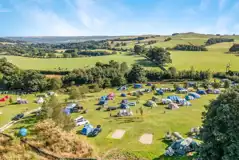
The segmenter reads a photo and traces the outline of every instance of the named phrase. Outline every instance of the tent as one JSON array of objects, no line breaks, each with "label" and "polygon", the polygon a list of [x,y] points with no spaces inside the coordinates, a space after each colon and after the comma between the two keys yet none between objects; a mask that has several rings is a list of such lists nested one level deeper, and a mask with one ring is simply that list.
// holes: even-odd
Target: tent
[{"label": "tent", "polygon": [[155,91],[157,92],[158,95],[163,95],[164,93],[164,91],[160,89]]},{"label": "tent", "polygon": [[152,99],[154,102],[159,103],[160,102],[160,98],[159,98],[155,96],[153,96]]},{"label": "tent", "polygon": [[108,100],[113,100],[115,96],[115,94],[114,93],[110,93],[107,97]]},{"label": "tent", "polygon": [[27,135],[27,129],[25,128],[21,128],[19,131],[19,136],[24,137]]},{"label": "tent", "polygon": [[20,104],[28,104],[28,101],[20,98],[18,96],[17,101],[17,103]]},{"label": "tent", "polygon": [[36,101],[37,104],[42,104],[44,101],[45,100],[41,97],[39,97]]},{"label": "tent", "polygon": [[127,90],[127,87],[126,86],[122,86],[117,89],[118,90]]},{"label": "tent", "polygon": [[187,93],[189,91],[187,89],[180,87],[178,87],[177,90],[178,93]]},{"label": "tent", "polygon": [[172,100],[170,99],[162,99],[162,104],[167,104],[172,103]]},{"label": "tent", "polygon": [[197,93],[201,95],[206,95],[207,94],[206,91],[202,90],[198,90]]},{"label": "tent", "polygon": [[186,95],[185,98],[187,101],[194,100],[194,97],[189,95]]},{"label": "tent", "polygon": [[108,101],[106,100],[100,100],[98,104],[100,105],[104,105],[108,103]]},{"label": "tent", "polygon": [[1,97],[0,102],[5,102],[7,100],[4,98],[2,98]]},{"label": "tent", "polygon": [[129,108],[128,104],[126,103],[122,103],[120,106],[121,109],[125,109]]},{"label": "tent", "polygon": [[181,98],[175,95],[171,95],[173,96],[168,96],[167,99],[169,99],[173,101],[174,102],[178,102],[180,99]]},{"label": "tent", "polygon": [[213,92],[213,90],[211,89],[207,89],[206,92],[208,94],[212,94]]},{"label": "tent", "polygon": [[103,96],[99,99],[102,100],[106,100],[107,98],[107,96]]},{"label": "tent", "polygon": [[122,100],[121,103],[122,105],[123,103],[126,104],[128,103],[128,100],[126,99]]},{"label": "tent", "polygon": [[142,84],[134,84],[134,88],[142,88]]},{"label": "tent", "polygon": [[152,107],[156,107],[157,105],[154,101],[150,100],[148,100],[146,104],[146,106]]},{"label": "tent", "polygon": [[62,111],[67,115],[70,115],[71,111],[71,109],[70,108],[66,108]]},{"label": "tent", "polygon": [[168,109],[173,109],[171,110],[175,109],[178,109],[180,107],[175,103],[171,103],[169,104],[168,105]]},{"label": "tent", "polygon": [[201,96],[198,94],[194,92],[190,92],[189,94],[188,92],[188,95],[194,97],[194,99],[199,99]]},{"label": "tent", "polygon": [[89,124],[85,124],[83,129],[81,130],[81,134],[86,135],[87,135],[93,131],[94,127],[93,126]]},{"label": "tent", "polygon": [[220,94],[222,92],[218,89],[216,89],[212,92],[215,94]]},{"label": "tent", "polygon": [[185,100],[183,101],[181,101],[180,104],[182,106],[192,106],[192,105],[189,101]]},{"label": "tent", "polygon": [[146,87],[147,86],[152,86],[152,83],[147,83]]},{"label": "tent", "polygon": [[121,97],[126,97],[127,95],[125,93],[121,93]]},{"label": "tent", "polygon": [[117,116],[121,117],[122,116],[132,116],[133,114],[133,112],[129,110],[128,112],[126,109],[123,109],[121,110],[117,113]]},{"label": "tent", "polygon": [[136,106],[136,102],[128,102],[127,104],[130,106]]}]

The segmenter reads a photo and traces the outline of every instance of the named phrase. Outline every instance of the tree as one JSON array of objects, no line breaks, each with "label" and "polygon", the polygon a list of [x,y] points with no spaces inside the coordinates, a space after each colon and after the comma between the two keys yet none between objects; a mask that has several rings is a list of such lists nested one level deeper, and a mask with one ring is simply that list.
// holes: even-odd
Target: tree
[{"label": "tree", "polygon": [[126,62],[124,62],[120,64],[120,69],[121,73],[127,73],[129,68]]},{"label": "tree", "polygon": [[152,61],[162,66],[168,63],[172,63],[172,60],[170,54],[167,50],[166,50],[162,48],[154,47],[150,49],[149,49],[147,53],[147,57],[149,57],[151,61]]},{"label": "tree", "polygon": [[168,72],[169,70],[169,72],[172,76],[172,78],[175,78],[177,75],[177,71],[175,67],[169,67]]},{"label": "tree", "polygon": [[48,57],[51,58],[56,58],[57,57],[55,53],[48,53]]},{"label": "tree", "polygon": [[239,159],[239,141],[238,137],[239,129],[239,110],[238,112],[239,104],[239,87],[235,87],[228,90],[220,95],[217,99],[212,101],[206,108],[206,112],[203,113],[203,123],[201,133],[201,137],[203,142],[200,149],[200,157],[204,160],[234,160]]},{"label": "tree", "polygon": [[180,87],[179,84],[175,83],[173,84],[174,90],[176,90]]},{"label": "tree", "polygon": [[140,107],[139,110],[142,117],[144,112],[143,110],[143,107]]},{"label": "tree", "polygon": [[216,89],[221,87],[221,86],[220,82],[216,82],[216,81],[212,83],[212,87]]},{"label": "tree", "polygon": [[73,85],[70,89],[69,94],[69,99],[78,99],[82,97],[83,96],[78,87],[74,86]]},{"label": "tree", "polygon": [[134,64],[132,68],[127,77],[128,82],[134,83],[138,83],[145,82],[147,81],[145,69],[144,71],[144,68],[137,64]]},{"label": "tree", "polygon": [[12,97],[9,98],[9,103],[12,104],[13,102]]},{"label": "tree", "polygon": [[210,85],[210,82],[208,80],[204,80],[206,81],[203,81],[202,86],[204,89],[208,89]]},{"label": "tree", "polygon": [[121,86],[126,84],[127,82],[124,76],[122,75],[118,77],[114,77],[111,81],[111,85],[114,86]]},{"label": "tree", "polygon": [[135,45],[134,48],[134,49],[135,54],[141,54],[143,50],[143,47],[139,45]]},{"label": "tree", "polygon": [[151,87],[151,88],[154,92],[156,89],[156,85],[154,83]]},{"label": "tree", "polygon": [[230,86],[230,81],[229,80],[225,80],[224,83],[224,88],[229,88]]},{"label": "tree", "polygon": [[61,88],[63,84],[61,79],[57,78],[51,78],[49,84],[50,87],[48,88],[51,90],[57,90]]},{"label": "tree", "polygon": [[67,53],[63,53],[63,57],[66,58],[71,58],[71,54]]},{"label": "tree", "polygon": [[44,105],[43,103],[42,108],[39,116],[37,117],[42,120],[49,119],[51,119],[59,126],[63,128],[63,129],[68,131],[72,129],[75,125],[73,120],[67,115],[63,112],[63,108],[56,96],[52,96],[48,102],[44,102]]},{"label": "tree", "polygon": [[111,87],[111,80],[109,78],[105,78],[107,79],[104,79],[103,89],[104,87],[104,89],[108,87]]}]

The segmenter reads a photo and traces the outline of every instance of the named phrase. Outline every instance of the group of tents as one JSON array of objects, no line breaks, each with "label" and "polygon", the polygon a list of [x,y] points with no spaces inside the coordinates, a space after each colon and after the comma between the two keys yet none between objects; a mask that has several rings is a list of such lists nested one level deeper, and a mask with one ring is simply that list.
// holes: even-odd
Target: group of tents
[{"label": "group of tents", "polygon": [[111,93],[106,96],[102,96],[100,99],[98,104],[101,105],[106,105],[108,102],[108,100],[113,100],[115,98],[115,94],[113,93]]}]

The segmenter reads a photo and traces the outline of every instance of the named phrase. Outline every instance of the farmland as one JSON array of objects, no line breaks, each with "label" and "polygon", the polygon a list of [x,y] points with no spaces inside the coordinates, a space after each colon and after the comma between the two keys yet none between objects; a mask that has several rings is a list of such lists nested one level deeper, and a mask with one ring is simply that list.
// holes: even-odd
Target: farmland
[{"label": "farmland", "polygon": [[[233,54],[229,54],[227,53],[229,49],[233,44],[232,42],[225,42],[223,43],[215,44],[207,47],[208,51],[195,52],[191,51],[170,51],[172,59],[172,64],[169,64],[169,66],[173,66],[180,70],[188,69],[193,67],[197,70],[206,70],[210,69],[212,71],[225,71],[225,67],[229,62],[231,65],[231,70],[238,70],[239,68],[238,57]],[[79,68],[92,67],[97,62],[101,62],[106,63],[111,60],[115,60],[119,62],[126,62],[130,65],[136,63],[140,64],[147,68],[154,66],[153,64],[146,60],[142,57],[129,54],[123,51],[121,54],[106,56],[94,57],[72,58],[41,59],[37,58],[33,58],[10,56],[5,56],[9,61],[17,66],[22,69],[50,70],[58,70],[60,66],[61,70],[71,70],[75,68]],[[203,45],[208,38],[196,37],[174,38],[170,41],[165,42],[163,41],[165,37],[158,37],[149,39],[150,40],[154,39],[159,41],[151,46],[162,47],[173,47],[179,44],[186,44]],[[121,48],[133,48],[136,42],[127,42],[127,45]],[[235,42],[239,42],[237,38]],[[150,45],[145,46],[149,47]]]}]

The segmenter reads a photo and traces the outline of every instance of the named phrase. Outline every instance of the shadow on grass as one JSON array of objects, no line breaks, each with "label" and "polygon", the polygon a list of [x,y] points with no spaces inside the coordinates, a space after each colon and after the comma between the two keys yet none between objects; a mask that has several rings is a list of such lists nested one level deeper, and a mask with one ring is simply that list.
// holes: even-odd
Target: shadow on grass
[{"label": "shadow on grass", "polygon": [[159,67],[148,60],[146,59],[138,59],[140,60],[136,60],[136,63],[142,66],[147,67],[158,67],[159,69]]},{"label": "shadow on grass", "polygon": [[14,130],[18,130],[22,128],[30,129],[31,128],[37,123],[37,120],[35,115],[31,115],[26,117],[25,117],[17,123],[17,126],[12,129]]}]

